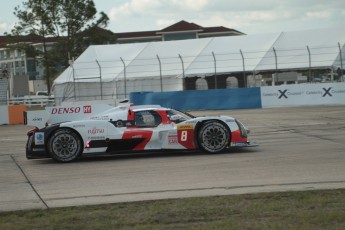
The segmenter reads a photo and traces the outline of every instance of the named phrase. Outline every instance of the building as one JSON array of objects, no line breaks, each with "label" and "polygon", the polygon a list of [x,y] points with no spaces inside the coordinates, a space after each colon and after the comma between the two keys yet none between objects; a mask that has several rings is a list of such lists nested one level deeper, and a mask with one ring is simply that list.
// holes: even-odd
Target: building
[{"label": "building", "polygon": [[[0,68],[2,72],[7,72],[8,76],[7,77],[23,75],[27,75],[29,80],[43,80],[43,70],[40,64],[33,58],[28,57],[25,53],[20,50],[11,48],[11,45],[13,42],[18,43],[23,43],[30,44],[39,50],[43,50],[43,38],[39,36],[35,35],[29,35],[25,36],[20,36],[16,37],[8,36],[0,36]],[[46,44],[48,49],[53,46],[56,41],[56,38],[46,38]]]},{"label": "building", "polygon": [[[38,58],[30,57],[23,51],[19,49],[14,48],[11,44],[15,44],[22,43],[31,44],[35,49],[43,51],[43,38],[39,36],[35,35],[29,35],[25,36],[0,36],[0,78],[7,79],[9,84],[8,89],[10,97],[18,97],[26,95],[33,94],[38,90],[48,90],[44,80],[44,69]],[[56,38],[46,38],[46,44],[48,50],[53,46],[56,41]],[[39,89],[36,85],[40,85]]]},{"label": "building", "polygon": [[115,33],[117,39],[117,43],[130,43],[145,42],[164,41],[177,40],[194,39],[211,37],[226,36],[232,36],[243,35],[245,34],[234,29],[227,28],[222,26],[212,27],[203,27],[197,24],[188,22],[183,20],[161,30],[153,31],[129,32],[119,33]]}]

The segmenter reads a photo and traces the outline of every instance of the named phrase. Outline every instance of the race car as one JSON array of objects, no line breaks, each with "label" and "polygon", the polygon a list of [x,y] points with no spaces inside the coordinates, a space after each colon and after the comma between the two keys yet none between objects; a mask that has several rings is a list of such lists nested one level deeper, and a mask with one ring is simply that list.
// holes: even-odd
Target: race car
[{"label": "race car", "polygon": [[148,105],[136,106],[128,103],[113,107],[105,111],[81,120],[69,121],[53,124],[47,124],[46,127],[32,129],[27,133],[28,139],[26,147],[26,159],[51,158],[59,162],[71,162],[79,157],[96,155],[101,154],[128,153],[144,151],[171,150],[179,150],[192,151],[201,150],[210,153],[218,153],[223,151],[230,147],[248,147],[257,145],[249,143],[248,136],[249,132],[241,122],[233,117],[225,116],[212,116],[194,117],[193,115],[173,109],[162,107],[158,105]]}]

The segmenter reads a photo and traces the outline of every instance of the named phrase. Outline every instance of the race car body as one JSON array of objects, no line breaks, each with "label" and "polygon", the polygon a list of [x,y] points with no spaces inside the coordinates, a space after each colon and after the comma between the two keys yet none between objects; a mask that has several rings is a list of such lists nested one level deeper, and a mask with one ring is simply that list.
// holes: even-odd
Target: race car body
[{"label": "race car body", "polygon": [[74,160],[79,157],[98,154],[164,150],[201,150],[212,153],[217,153],[234,146],[240,147],[253,146],[248,139],[248,131],[243,124],[234,118],[226,116],[198,117],[172,109],[162,107],[157,105],[143,106],[134,106],[129,104],[125,104],[108,110],[83,120],[70,121],[49,125],[41,129],[36,128],[28,132],[28,139],[26,147],[26,155],[28,159],[44,158],[50,157],[60,162],[69,162]]}]

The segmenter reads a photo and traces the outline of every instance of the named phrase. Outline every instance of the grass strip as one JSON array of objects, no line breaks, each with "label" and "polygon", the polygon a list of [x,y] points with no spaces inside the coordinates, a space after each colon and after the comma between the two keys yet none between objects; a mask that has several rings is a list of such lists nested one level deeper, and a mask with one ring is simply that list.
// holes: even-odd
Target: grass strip
[{"label": "grass strip", "polygon": [[294,192],[266,193],[223,196],[149,201],[109,204],[103,205],[56,208],[45,210],[37,210],[6,212],[0,213],[0,229],[82,229],[211,229],[338,229],[345,229],[345,189],[329,190]]}]

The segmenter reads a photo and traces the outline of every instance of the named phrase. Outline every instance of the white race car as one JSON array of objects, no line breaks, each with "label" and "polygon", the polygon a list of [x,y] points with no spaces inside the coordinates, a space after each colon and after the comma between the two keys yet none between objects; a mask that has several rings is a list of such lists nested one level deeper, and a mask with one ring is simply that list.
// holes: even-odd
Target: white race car
[{"label": "white race car", "polygon": [[200,150],[211,153],[219,153],[230,147],[244,147],[257,146],[250,143],[247,135],[249,132],[239,120],[228,116],[213,116],[195,117],[190,114],[156,105],[134,106],[130,104],[124,104],[82,120],[70,121],[49,125],[41,129],[36,128],[28,132],[28,139],[26,147],[26,156],[28,159],[47,158],[52,158],[60,162],[70,162],[80,157],[101,154],[123,153],[143,151],[172,150],[189,150],[191,151]]}]

